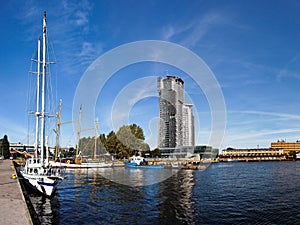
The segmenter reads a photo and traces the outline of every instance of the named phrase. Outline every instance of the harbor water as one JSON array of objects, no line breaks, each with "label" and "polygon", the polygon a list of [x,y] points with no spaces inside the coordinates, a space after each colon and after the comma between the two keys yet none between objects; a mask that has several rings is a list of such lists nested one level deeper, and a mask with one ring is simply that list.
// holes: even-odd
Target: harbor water
[{"label": "harbor water", "polygon": [[[66,172],[67,177],[58,188],[56,194],[51,200],[33,195],[30,197],[41,224],[161,224],[300,224],[300,161],[294,162],[282,162],[216,163],[212,164],[204,171],[169,170],[170,174],[165,180],[160,180],[160,170],[135,169],[123,168],[112,168],[93,170],[74,170]],[[121,174],[127,179],[132,179],[130,186],[123,182],[118,182],[111,181],[112,175],[117,176]],[[140,179],[136,179],[134,176],[152,180],[150,184],[142,183]],[[159,182],[153,182],[157,178]]]}]

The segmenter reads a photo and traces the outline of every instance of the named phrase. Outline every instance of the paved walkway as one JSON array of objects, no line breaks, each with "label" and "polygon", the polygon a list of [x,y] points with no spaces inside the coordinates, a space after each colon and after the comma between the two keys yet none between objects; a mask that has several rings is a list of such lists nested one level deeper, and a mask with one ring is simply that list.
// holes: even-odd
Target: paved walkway
[{"label": "paved walkway", "polygon": [[31,221],[28,210],[21,191],[21,188],[18,182],[18,179],[12,179],[12,174],[15,174],[15,170],[11,168],[12,161],[7,159],[5,160],[0,160],[0,223],[4,225],[27,225],[31,224]]}]

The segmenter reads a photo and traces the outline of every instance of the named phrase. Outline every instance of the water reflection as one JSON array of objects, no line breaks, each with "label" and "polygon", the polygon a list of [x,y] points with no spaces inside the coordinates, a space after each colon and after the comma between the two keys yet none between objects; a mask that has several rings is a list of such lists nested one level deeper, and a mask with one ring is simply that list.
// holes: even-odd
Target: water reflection
[{"label": "water reflection", "polygon": [[[149,171],[137,170],[128,170],[124,168],[112,168],[96,170],[84,170],[68,171],[68,178],[64,180],[58,188],[56,196],[51,200],[40,197],[32,197],[33,204],[42,224],[143,224],[247,224],[251,223],[260,224],[299,224],[300,218],[299,213],[299,176],[300,162],[275,162],[261,163],[216,164],[211,166],[206,171],[177,171],[170,177],[162,182],[144,186],[140,185],[147,183],[147,178],[153,181],[160,178],[160,173],[153,173]],[[128,178],[132,181],[131,186],[113,182],[115,176],[124,179]],[[104,178],[103,174],[111,176],[112,180]]]},{"label": "water reflection", "polygon": [[178,170],[166,169],[150,169],[128,168],[100,168],[96,170],[95,170],[98,174],[111,181],[125,185],[131,186],[133,187],[150,185],[161,182],[167,179],[173,175],[174,174],[178,172]]},{"label": "water reflection", "polygon": [[160,212],[159,216],[161,224],[195,224],[196,222],[197,212],[194,206],[195,202],[192,200],[193,188],[195,184],[194,178],[193,171],[180,171],[172,176],[171,178],[159,184],[160,192],[159,196],[162,200],[162,203],[158,207]]},{"label": "water reflection", "polygon": [[[194,203],[191,199],[194,185],[193,174],[191,171],[165,170],[151,170],[137,169],[115,168],[107,168],[95,170],[79,170],[69,171],[68,177],[59,188],[59,194],[52,200],[41,198],[35,198],[33,203],[36,207],[37,212],[43,220],[43,224],[141,224],[145,223],[162,224],[193,224],[195,214]],[[162,182],[158,183],[167,174],[173,174],[170,178]],[[105,179],[111,176],[111,180]],[[61,208],[58,199],[58,197],[61,203]],[[111,181],[116,179],[118,182]]]},{"label": "water reflection", "polygon": [[53,196],[54,197],[50,199],[43,196],[39,196],[35,194],[30,194],[30,196],[29,197],[34,208],[35,212],[38,217],[38,221],[42,224],[59,224],[58,217],[59,219],[59,212],[60,206],[59,199],[57,195]]}]

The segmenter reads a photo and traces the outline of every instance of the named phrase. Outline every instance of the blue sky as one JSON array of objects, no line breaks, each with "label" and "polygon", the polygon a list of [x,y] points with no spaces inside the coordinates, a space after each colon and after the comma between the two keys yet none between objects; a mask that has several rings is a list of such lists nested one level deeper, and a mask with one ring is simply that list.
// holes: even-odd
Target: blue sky
[{"label": "blue sky", "polygon": [[[31,60],[36,48],[36,41],[41,32],[43,12],[47,10],[47,20],[49,41],[56,64],[51,67],[54,100],[63,99],[62,121],[72,120],[73,101],[77,86],[85,72],[94,61],[103,54],[119,46],[130,42],[148,40],[159,40],[173,42],[190,50],[199,56],[212,71],[220,85],[226,105],[226,132],[220,148],[233,147],[269,147],[271,142],[280,139],[291,141],[300,140],[300,84],[300,5],[299,1],[208,1],[189,1],[1,1],[0,14],[1,42],[1,71],[0,94],[1,98],[0,117],[0,136],[7,134],[11,142],[27,142],[28,138],[27,100],[29,72],[31,64]],[[95,109],[95,118],[99,118],[99,133],[108,133],[112,128],[110,123],[113,104],[118,95],[134,82],[139,79],[152,76],[165,76],[166,72],[172,75],[178,75],[184,79],[187,101],[195,104],[194,111],[198,121],[196,129],[197,133],[196,144],[208,144],[211,127],[211,114],[209,104],[204,93],[187,74],[170,65],[158,63],[143,63],[129,66],[114,74],[107,82],[99,95]],[[130,110],[128,122],[138,124],[144,129],[148,143],[154,148],[157,143],[158,101],[157,96],[151,96],[156,89],[156,83],[143,82],[130,98],[137,100]],[[71,125],[62,125],[61,145],[75,144],[76,134]],[[139,97],[145,95],[142,90],[150,90],[148,98]],[[89,130],[82,136],[93,135],[93,131]],[[88,114],[85,110],[83,103],[83,117]],[[50,137],[55,135],[50,131]]]}]

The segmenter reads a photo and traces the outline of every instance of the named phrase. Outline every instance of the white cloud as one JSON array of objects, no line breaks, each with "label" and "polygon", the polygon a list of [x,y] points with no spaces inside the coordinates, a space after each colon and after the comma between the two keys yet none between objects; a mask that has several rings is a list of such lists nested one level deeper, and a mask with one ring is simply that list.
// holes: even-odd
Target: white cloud
[{"label": "white cloud", "polygon": [[[65,74],[69,76],[78,73],[79,69],[82,69],[82,65],[86,66],[93,62],[102,52],[102,44],[98,42],[93,43],[89,40],[86,39],[92,31],[90,23],[90,13],[93,9],[94,5],[87,0],[79,1],[70,1],[64,0],[62,1],[58,1],[53,7],[48,7],[47,12],[48,38],[51,45],[53,45],[58,62],[57,67],[59,68],[60,74],[64,75]],[[20,18],[21,23],[24,23],[26,40],[32,42],[42,33],[42,21],[44,9],[42,4],[34,4],[30,2],[28,3],[24,3],[24,8],[26,8]]]},{"label": "white cloud", "polygon": [[77,17],[75,21],[76,21],[76,24],[80,26],[84,25],[88,23],[88,16],[85,12],[81,11],[77,11],[79,12],[76,12],[76,17]]},{"label": "white cloud", "polygon": [[280,69],[276,77],[278,81],[280,81],[284,78],[291,78],[300,79],[300,71],[299,73],[300,66],[299,68],[300,62],[300,55],[298,54],[292,58],[284,67],[285,68]]},{"label": "white cloud", "polygon": [[172,41],[172,39],[179,39],[178,41],[184,46],[190,47],[194,47],[203,37],[203,36],[207,34],[207,32],[215,26],[218,25],[227,23],[228,19],[221,13],[217,12],[209,12],[201,17],[191,21],[190,23],[186,24],[175,24],[169,25],[163,28],[163,30],[162,35],[164,40]]},{"label": "white cloud", "polygon": [[66,1],[62,1],[63,15],[69,19],[70,21],[71,19],[71,23],[76,25],[78,26],[82,26],[88,24],[89,20],[88,18],[89,12],[90,11],[93,9],[93,5],[87,0],[79,1],[68,1],[64,0]]},{"label": "white cloud", "polygon": [[96,45],[90,42],[84,41],[82,44],[80,52],[77,55],[77,59],[81,65],[88,65],[92,62],[100,55],[102,51],[102,47],[99,43],[99,45]]},{"label": "white cloud", "polygon": [[286,120],[300,120],[300,116],[298,115],[292,114],[280,113],[272,112],[258,111],[250,110],[248,111],[230,111],[230,113],[235,113],[246,114],[250,114],[263,115],[275,117],[279,117]]},{"label": "white cloud", "polygon": [[228,125],[226,134],[225,139],[223,143],[223,148],[230,147],[228,146],[239,148],[246,148],[257,147],[257,145],[266,147],[270,147],[271,142],[277,141],[279,139],[287,139],[291,141],[295,141],[300,139],[300,126],[299,124],[300,116],[298,115],[272,112],[256,111],[228,111],[229,116],[228,119]]}]

